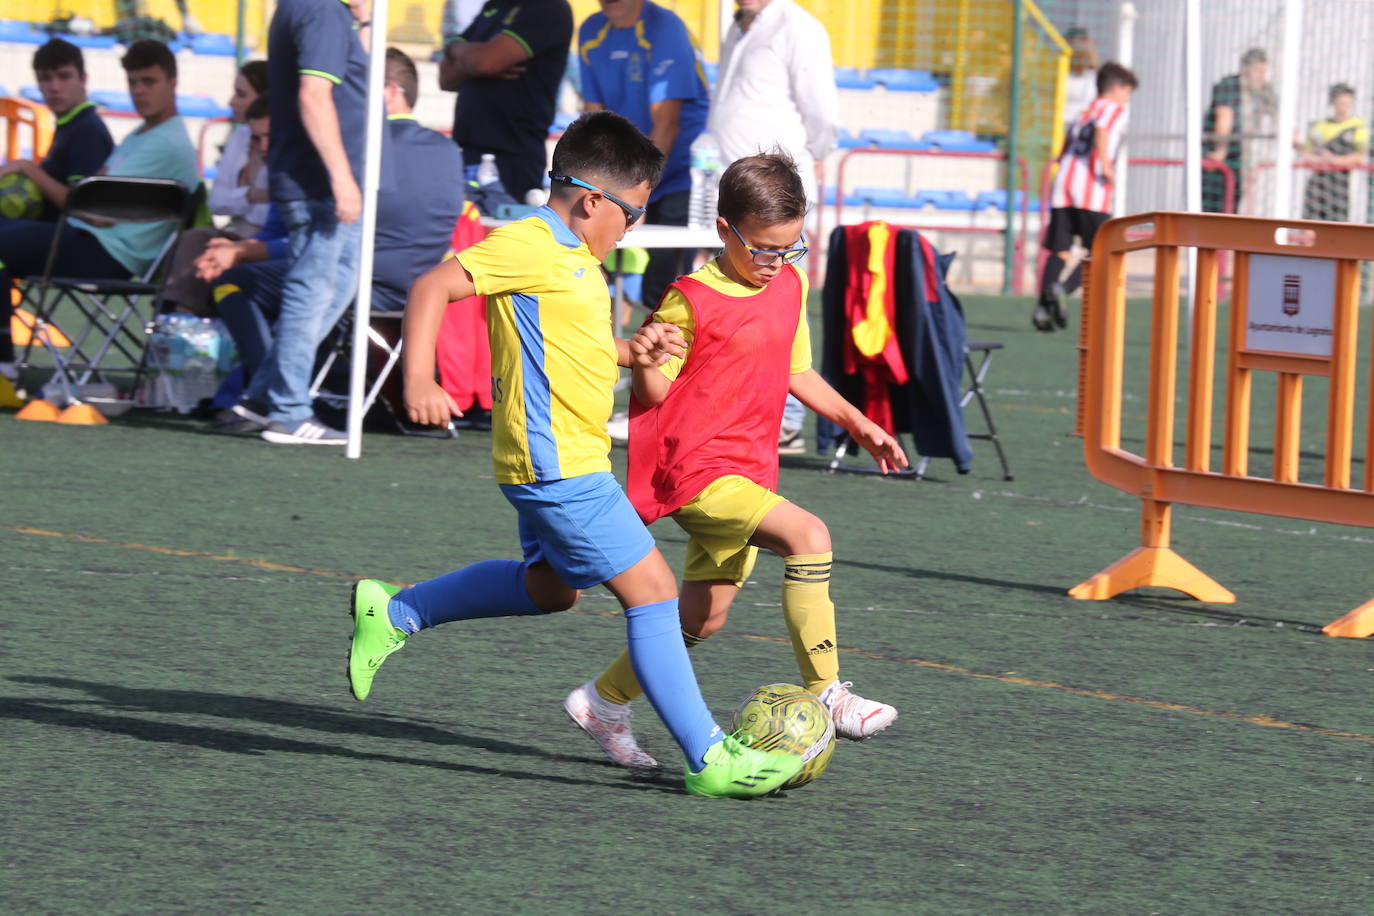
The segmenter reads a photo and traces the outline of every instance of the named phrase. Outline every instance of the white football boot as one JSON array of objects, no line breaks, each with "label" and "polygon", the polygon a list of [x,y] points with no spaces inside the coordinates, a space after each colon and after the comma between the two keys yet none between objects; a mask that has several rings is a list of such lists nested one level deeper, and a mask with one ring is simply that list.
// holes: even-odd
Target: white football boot
[{"label": "white football boot", "polygon": [[564,710],[576,725],[596,740],[606,755],[618,765],[638,769],[652,769],[660,766],[655,759],[639,747],[630,727],[631,706],[614,704],[600,698],[592,680],[570,692],[564,702]]},{"label": "white football boot", "polygon": [[867,739],[889,727],[897,718],[897,712],[894,707],[866,699],[850,691],[853,682],[836,681],[827,686],[818,698],[830,712],[837,735],[854,740]]}]

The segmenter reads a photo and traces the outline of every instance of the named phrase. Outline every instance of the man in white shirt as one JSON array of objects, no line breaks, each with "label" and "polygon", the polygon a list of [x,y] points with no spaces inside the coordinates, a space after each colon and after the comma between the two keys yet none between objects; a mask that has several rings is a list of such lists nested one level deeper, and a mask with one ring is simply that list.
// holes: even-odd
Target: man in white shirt
[{"label": "man in white shirt", "polygon": [[[780,147],[793,158],[802,177],[809,206],[819,205],[825,158],[837,145],[838,98],[830,42],[824,25],[793,0],[738,0],[734,23],[723,40],[718,77],[707,126],[719,145],[722,169],[741,158]],[[806,409],[789,394],[779,437],[779,452],[792,454],[804,451],[801,429]]]},{"label": "man in white shirt", "polygon": [[737,0],[738,12],[722,46],[718,80],[708,124],[722,152],[722,169],[735,160],[780,146],[796,161],[805,182],[808,200],[815,207],[823,160],[836,146],[838,103],[830,41],[823,24],[793,0]]}]

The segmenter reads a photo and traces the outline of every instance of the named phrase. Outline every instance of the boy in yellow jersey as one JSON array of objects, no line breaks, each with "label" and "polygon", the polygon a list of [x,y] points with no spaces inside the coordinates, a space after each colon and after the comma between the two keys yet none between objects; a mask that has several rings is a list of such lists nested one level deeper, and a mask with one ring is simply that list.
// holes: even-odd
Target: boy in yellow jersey
[{"label": "boy in yellow jersey", "polygon": [[[889,727],[898,713],[890,706],[864,699],[839,680],[834,607],[827,594],[832,561],[830,534],[822,520],[777,495],[778,466],[776,435],[787,393],[849,431],[877,460],[884,472],[908,464],[897,441],[831,388],[811,367],[811,346],[804,315],[806,276],[793,265],[807,252],[802,236],[806,195],[794,162],[783,152],[737,159],[720,178],[717,229],[725,249],[718,258],[669,287],[648,326],[672,325],[689,345],[685,359],[669,353],[634,364],[629,444],[629,497],[645,524],[669,514],[690,536],[680,605],[683,639],[691,648],[720,629],[761,547],[784,557],[783,612],[805,686],[828,707],[838,734],[858,741]],[[574,690],[565,701],[565,712],[600,744],[611,759],[625,766],[650,767],[657,763],[637,745],[629,726],[629,702],[641,692],[630,657],[623,655],[598,678]]]},{"label": "boy in yellow jersey", "polygon": [[604,583],[625,607],[630,658],[646,694],[687,757],[686,786],[694,795],[747,796],[770,793],[797,773],[800,756],[759,752],[720,732],[701,696],[680,636],[675,578],[610,471],[608,424],[619,366],[652,365],[683,351],[681,337],[653,324],[627,342],[613,338],[609,294],[599,264],[640,217],[662,167],[663,155],[630,122],[605,112],[583,116],[567,129],[554,152],[550,203],[423,275],[411,289],[404,322],[405,400],[411,422],[438,425],[461,413],[435,379],[435,344],[446,303],[477,295],[487,295],[493,378],[493,458],[496,480],[517,513],[524,560],[485,560],[403,590],[372,579],[355,584],[352,611],[355,623],[348,668],[352,692],[365,700],[380,664],[418,631],[438,624],[485,617],[534,616],[570,609],[585,588]]}]

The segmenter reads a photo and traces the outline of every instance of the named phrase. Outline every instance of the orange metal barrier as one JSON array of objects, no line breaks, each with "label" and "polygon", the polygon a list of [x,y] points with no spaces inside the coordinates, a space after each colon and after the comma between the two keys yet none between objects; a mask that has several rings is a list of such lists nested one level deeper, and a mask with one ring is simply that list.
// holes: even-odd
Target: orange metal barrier
[{"label": "orange metal barrier", "polygon": [[[51,112],[46,106],[15,98],[0,98],[0,118],[5,122],[5,161],[14,161],[21,158],[42,159],[50,147],[55,129],[55,121]],[[28,129],[30,142],[27,157],[21,142],[20,127]]]},{"label": "orange metal barrier", "polygon": [[[1369,391],[1362,481],[1352,484],[1357,345],[1358,290],[1361,262],[1374,256],[1374,226],[1157,212],[1110,220],[1098,233],[1093,249],[1084,319],[1086,367],[1080,390],[1086,464],[1094,477],[1142,500],[1141,547],[1068,592],[1077,599],[1102,600],[1136,587],[1164,586],[1210,602],[1233,602],[1234,595],[1169,548],[1171,508],[1177,504],[1374,528],[1374,390]],[[1128,252],[1153,248],[1155,260],[1144,455],[1132,454],[1121,446],[1125,333],[1125,260]],[[1328,379],[1323,481],[1319,484],[1299,481],[1299,435],[1303,381],[1309,375]],[[1268,478],[1248,474],[1252,380],[1255,372],[1275,372],[1278,380],[1272,471]],[[1225,335],[1226,370],[1223,435],[1219,469],[1212,466],[1213,388],[1218,327],[1218,252],[1235,252],[1234,283]],[[1180,258],[1189,247],[1198,249],[1187,376],[1178,367]],[[1331,636],[1360,637],[1374,635],[1373,599],[1323,629]],[[1175,405],[1180,381],[1187,412],[1182,466],[1175,464]]]}]

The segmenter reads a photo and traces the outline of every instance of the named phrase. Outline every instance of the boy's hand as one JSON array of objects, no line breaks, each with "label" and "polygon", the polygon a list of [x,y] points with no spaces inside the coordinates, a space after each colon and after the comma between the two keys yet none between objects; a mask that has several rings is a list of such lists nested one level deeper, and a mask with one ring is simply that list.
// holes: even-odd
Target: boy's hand
[{"label": "boy's hand", "polygon": [[448,393],[436,382],[430,379],[417,382],[406,381],[404,388],[404,400],[410,421],[416,425],[447,426],[451,416],[463,416],[462,412]]},{"label": "boy's hand", "polygon": [[676,325],[660,322],[654,322],[640,328],[629,342],[629,347],[632,364],[636,366],[651,367],[660,366],[671,358],[685,356],[687,351],[687,342]]},{"label": "boy's hand", "polygon": [[909,464],[907,457],[896,438],[868,419],[863,417],[850,432],[855,441],[873,456],[883,474],[907,468]]}]

